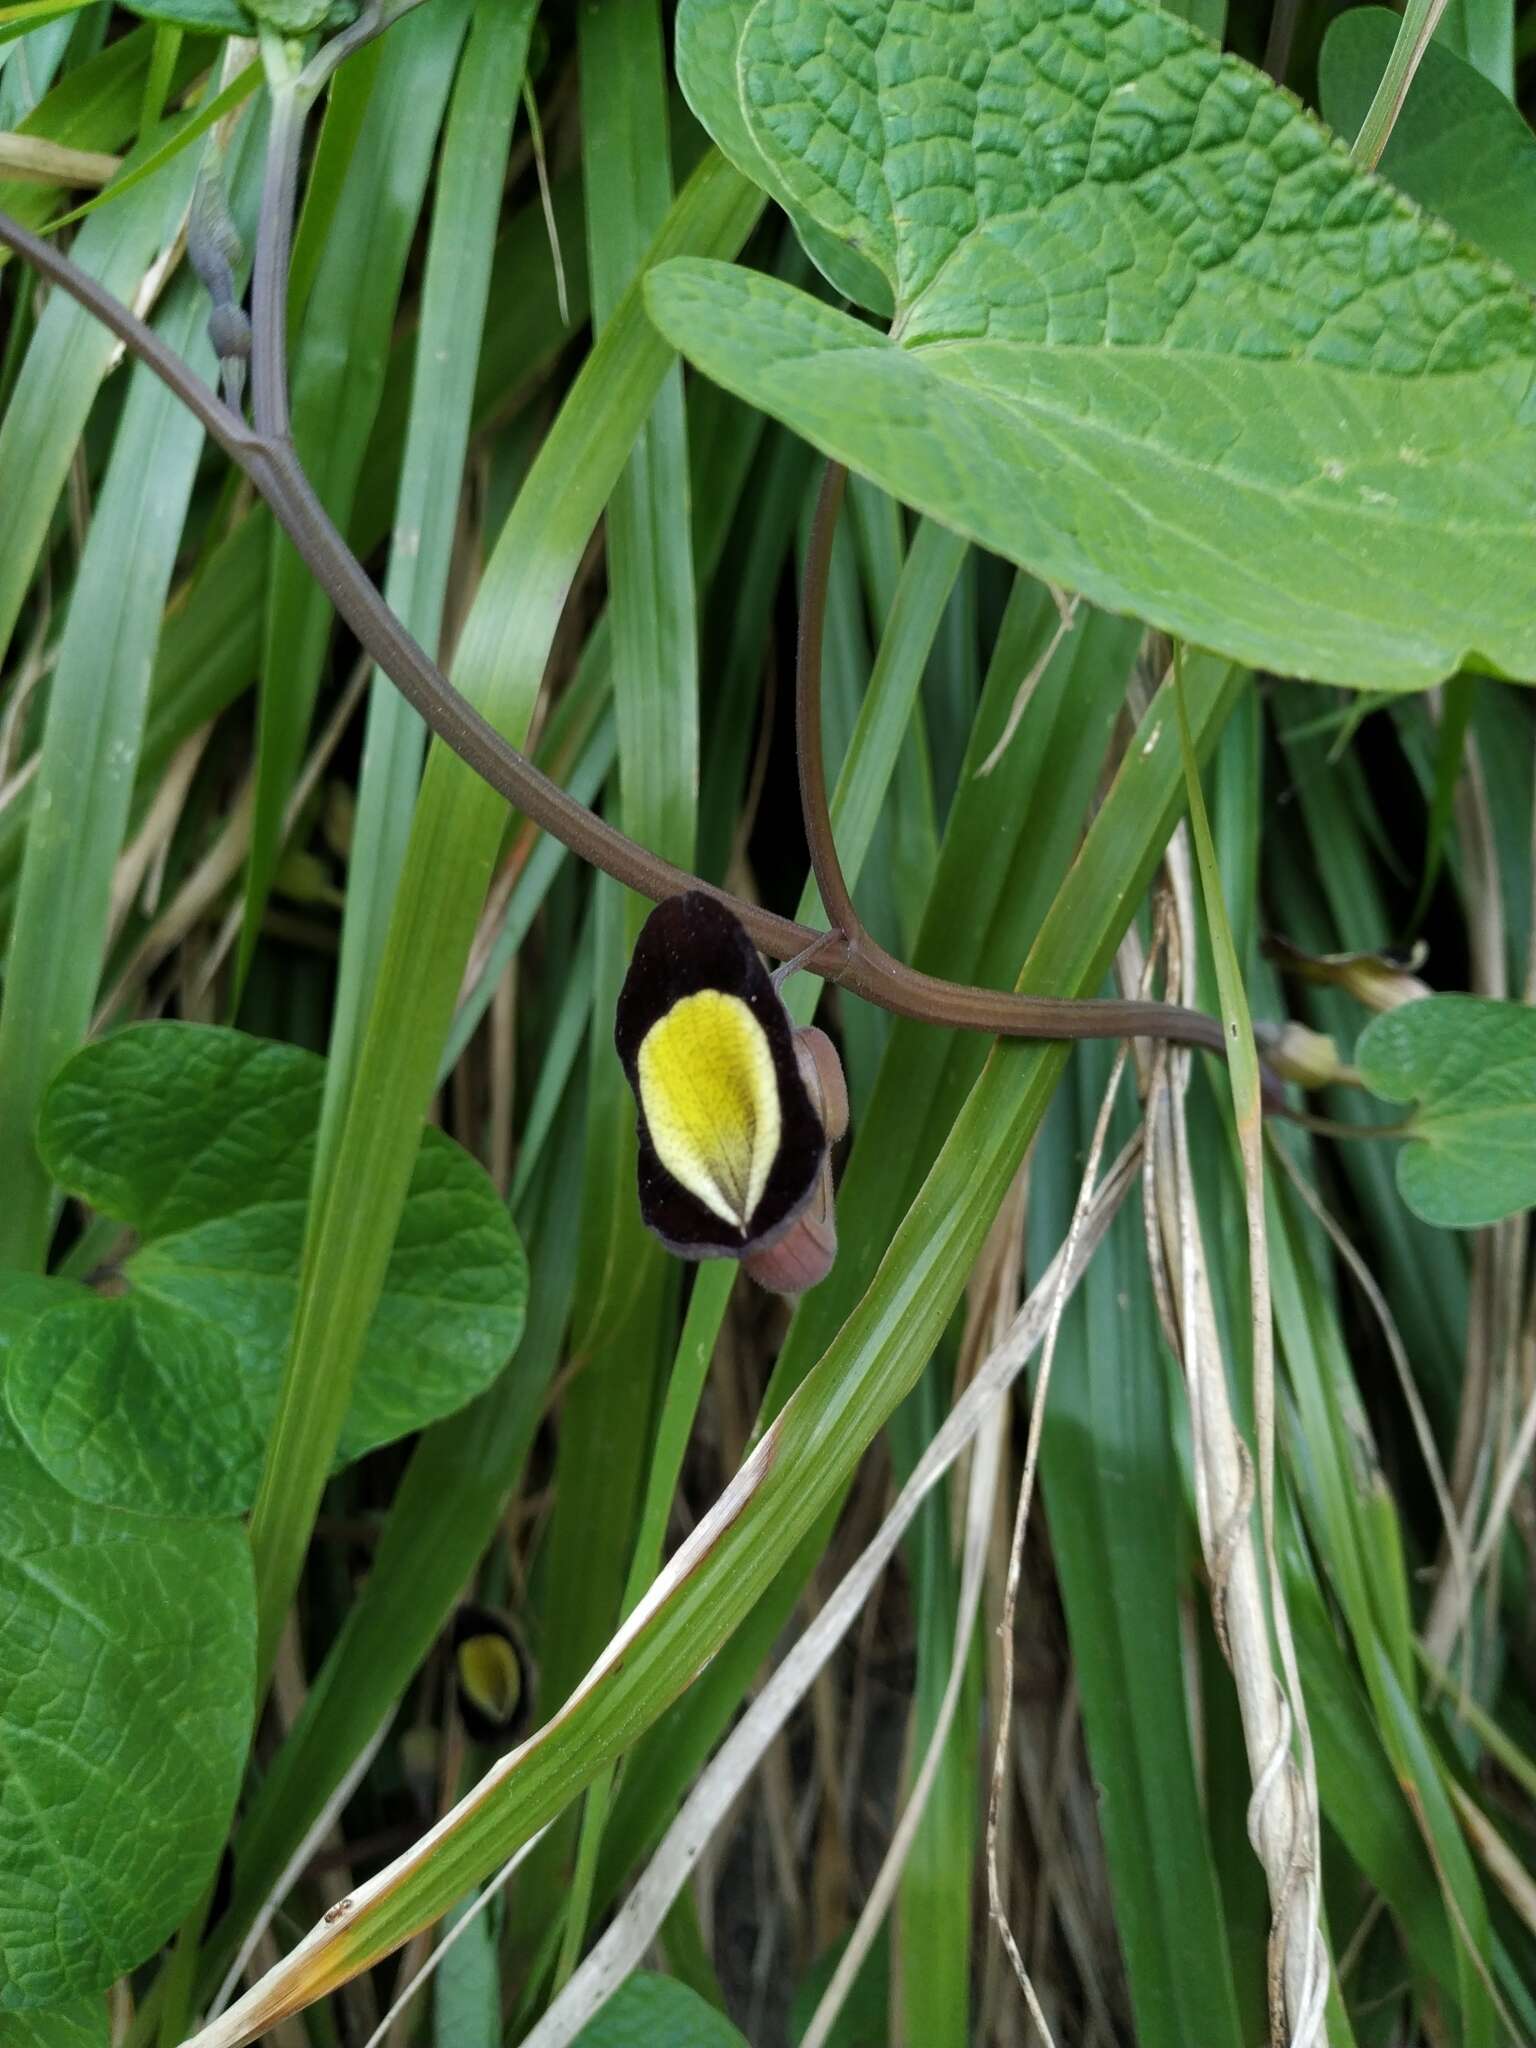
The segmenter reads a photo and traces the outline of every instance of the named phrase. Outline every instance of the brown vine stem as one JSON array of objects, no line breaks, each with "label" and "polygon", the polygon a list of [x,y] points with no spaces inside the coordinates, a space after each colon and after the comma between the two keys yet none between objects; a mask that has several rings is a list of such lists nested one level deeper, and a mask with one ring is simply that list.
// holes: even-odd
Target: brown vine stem
[{"label": "brown vine stem", "polygon": [[836,855],[828,810],[820,730],[821,660],[828,569],[843,472],[829,469],[805,565],[797,702],[802,794],[812,864],[835,928],[829,936],[734,897],[647,851],[577,802],[522,755],[458,693],[391,611],[317,498],[287,432],[282,339],[286,321],[286,255],[296,183],[287,166],[297,159],[302,110],[298,107],[266,180],[258,250],[261,290],[254,295],[252,382],[260,431],[246,423],[133,313],[57,248],[0,213],[0,241],[97,318],[194,413],[211,438],[247,476],[357,639],[443,742],[514,806],[582,859],[653,901],[702,887],[726,902],[764,953],[783,961],[815,949],[815,972],[881,1008],[938,1026],[1034,1040],[1148,1037],[1225,1053],[1218,1021],[1194,1010],[1150,1002],[1045,998],[952,983],[923,974],[892,957],[862,929]]}]

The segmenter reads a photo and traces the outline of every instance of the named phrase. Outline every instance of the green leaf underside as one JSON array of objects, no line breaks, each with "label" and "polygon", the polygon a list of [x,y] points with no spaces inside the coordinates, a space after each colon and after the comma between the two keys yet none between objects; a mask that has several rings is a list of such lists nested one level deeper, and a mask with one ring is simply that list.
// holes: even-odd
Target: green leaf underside
[{"label": "green leaf underside", "polygon": [[664,2041],[668,2048],[745,2048],[744,2036],[718,2011],[677,1979],[639,1972],[629,1978],[575,2039],[574,2048],[651,2048]]},{"label": "green leaf underside", "polygon": [[254,1666],[253,1598],[248,1550],[238,1527],[168,1521],[84,1504],[58,1488],[0,1420],[0,1743],[0,2008],[49,2006],[105,1986],[167,1937],[201,1891],[227,1829],[249,1734]]},{"label": "green leaf underside", "polygon": [[1352,162],[1294,100],[1171,15],[1134,0],[1000,1],[959,12],[924,4],[763,0],[746,16],[736,53],[743,125],[780,191],[831,234],[854,239],[892,283],[896,340],[756,274],[695,261],[666,264],[647,281],[652,317],[699,368],[916,506],[1051,579],[1244,661],[1318,679],[1382,688],[1420,687],[1470,659],[1516,677],[1536,676],[1536,309],[1514,279]]},{"label": "green leaf underside", "polygon": [[242,4],[242,0],[124,0],[124,4],[134,13],[154,21],[181,27],[249,37],[255,33],[259,21],[266,21],[279,33],[304,34],[319,26],[340,27],[353,21],[357,14],[356,0],[336,0],[328,7],[323,0],[256,0],[253,5]]},{"label": "green leaf underside", "polygon": [[1448,994],[1418,1001],[1376,1018],[1361,1035],[1355,1065],[1370,1092],[1392,1103],[1417,1103],[1410,1138],[1397,1157],[1397,1181],[1404,1200],[1424,1221],[1450,1228],[1479,1227],[1536,1204],[1536,1011],[1523,1004]]},{"label": "green leaf underside", "polygon": [[[324,1067],[313,1054],[222,1030],[161,1023],[132,1028],[81,1053],[62,1071],[46,1103],[39,1141],[59,1182],[133,1228],[146,1240],[124,1267],[131,1293],[107,1298],[70,1291],[17,1337],[6,1383],[11,1411],[30,1447],[59,1481],[83,1498],[170,1513],[238,1514],[253,1497],[295,1307],[303,1225]],[[426,1131],[338,1456],[344,1463],[464,1405],[501,1371],[522,1333],[526,1266],[503,1204],[479,1166],[441,1133]]]}]

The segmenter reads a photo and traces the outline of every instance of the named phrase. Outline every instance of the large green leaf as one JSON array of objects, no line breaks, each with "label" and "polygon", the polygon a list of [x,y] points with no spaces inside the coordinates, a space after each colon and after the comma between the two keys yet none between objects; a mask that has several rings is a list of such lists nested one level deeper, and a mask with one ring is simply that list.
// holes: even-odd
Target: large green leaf
[{"label": "large green leaf", "polygon": [[[1428,44],[1381,159],[1381,171],[1419,203],[1515,270],[1528,286],[1536,287],[1536,136],[1512,102],[1471,65],[1438,42]],[[1401,25],[1401,16],[1384,7],[1361,7],[1339,14],[1326,35],[1319,62],[1320,103],[1327,120],[1346,138],[1359,129]]]},{"label": "large green leaf", "polygon": [[1059,583],[1248,662],[1319,679],[1383,688],[1418,687],[1467,662],[1536,677],[1536,309],[1513,278],[1367,173],[1283,91],[1144,0],[1046,8],[1007,0],[959,13],[891,0],[849,11],[824,0],[761,0],[745,19],[735,57],[744,128],[793,204],[884,271],[897,309],[890,337],[769,279],[721,264],[675,261],[646,281],[652,318],[701,369],[912,504]]},{"label": "large green leaf", "polygon": [[840,240],[797,204],[788,186],[777,176],[773,160],[759,148],[743,112],[737,70],[737,51],[756,0],[709,0],[709,5],[684,3],[677,12],[675,59],[679,83],[695,113],[736,169],[769,192],[787,212],[808,255],[840,293],[887,319],[894,309],[888,277],[860,250],[856,239]]},{"label": "large green leaf", "polygon": [[1389,1102],[1418,1104],[1397,1163],[1398,1187],[1409,1207],[1427,1222],[1458,1229],[1480,1226],[1536,1204],[1536,1008],[1464,995],[1445,995],[1418,1001],[1376,1018],[1360,1037],[1355,1062],[1368,1089]]},{"label": "large green leaf", "polygon": [[0,1269],[0,1374],[4,1373],[7,1347],[25,1337],[39,1316],[66,1301],[85,1299],[83,1290],[58,1277],[48,1277],[28,1271]]},{"label": "large green leaf", "polygon": [[656,2042],[665,2042],[668,2048],[745,2048],[743,2035],[720,2013],[677,1979],[639,1972],[629,1978],[595,2018],[578,2034],[573,2048],[652,2048]]},{"label": "large green leaf", "polygon": [[75,2001],[69,2005],[44,2012],[31,2012],[21,2015],[0,2013],[0,2048],[108,2048],[108,2025],[106,2000],[98,1995]]},{"label": "large green leaf", "polygon": [[149,1955],[189,1909],[209,1876],[228,1825],[249,1736],[254,1666],[253,1592],[247,1542],[234,1524],[180,1523],[83,1504],[59,1489],[0,1418],[0,1789],[0,2009],[50,2006],[99,1988]]},{"label": "large green leaf", "polygon": [[[31,1448],[60,1482],[85,1499],[199,1515],[240,1512],[252,1500],[296,1302],[298,1265],[324,1068],[312,1054],[231,1031],[167,1023],[136,1026],[86,1049],[65,1067],[47,1098],[39,1141],[59,1182],[139,1232],[145,1242],[125,1264],[128,1296],[82,1296],[71,1287],[19,1337],[6,1379],[10,1409]],[[521,1336],[527,1268],[503,1203],[480,1167],[439,1132],[426,1132],[338,1456],[342,1463],[464,1405],[499,1373]]]}]

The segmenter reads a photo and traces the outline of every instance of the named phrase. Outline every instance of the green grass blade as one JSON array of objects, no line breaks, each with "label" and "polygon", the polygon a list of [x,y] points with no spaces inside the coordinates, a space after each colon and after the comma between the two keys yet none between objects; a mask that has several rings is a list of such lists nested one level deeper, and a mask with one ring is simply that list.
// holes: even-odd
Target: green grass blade
[{"label": "green grass blade", "polygon": [[[433,164],[436,140],[467,25],[470,0],[438,0],[409,14],[381,40],[376,76],[342,67],[332,99],[354,101],[372,84],[304,317],[294,359],[291,406],[295,444],[321,502],[340,527],[348,526],[357,482],[382,390],[398,296]],[[286,537],[276,537],[266,611],[256,785],[237,980],[246,978],[281,846],[283,818],[306,741],[331,629],[330,604]]]},{"label": "green grass blade", "polygon": [[[221,2040],[246,2040],[252,2016],[311,2002],[434,1919],[556,1812],[681,1691],[747,1615],[840,1494],[876,1431],[912,1384],[951,1312],[986,1230],[1066,1063],[1066,1046],[1015,1043],[994,1050],[870,1287],[781,1418],[771,1456],[758,1461],[753,1488],[735,1497],[732,1514],[690,1545],[685,1568],[674,1564],[668,1595],[629,1636],[622,1654],[487,1788],[404,1869],[380,1874],[333,1927],[320,1929],[274,1984],[258,1987],[229,2016]],[[1025,965],[1022,986],[1076,992],[1098,985],[1177,814],[1183,791],[1172,706],[1164,690],[1132,746]],[[1190,725],[1203,744],[1218,730],[1236,683],[1226,664],[1200,659],[1189,666]]]},{"label": "green grass blade", "polygon": [[[297,1579],[369,1317],[382,1282],[437,1064],[505,816],[504,802],[445,749],[432,751],[349,1109],[342,1122],[330,1186],[347,1191],[314,1207],[307,1236],[297,1320],[253,1526],[264,1673]],[[460,642],[454,677],[471,702],[515,740],[524,735],[565,595],[586,542],[672,358],[631,288],[606,327],[544,443],[497,544]],[[655,246],[655,259],[680,247],[735,253],[761,210],[761,196],[712,154],[681,193]]]},{"label": "green grass blade", "polygon": [[[912,719],[917,695],[939,625],[969,544],[934,521],[921,520],[894,588],[887,622],[854,729],[848,741],[832,799],[838,852],[851,886],[863,870]],[[819,989],[813,978],[805,977],[790,985],[786,999],[798,1022],[809,1023]],[[812,925],[825,926],[827,918],[813,881],[807,881],[796,916]]]},{"label": "green grass blade", "polygon": [[[281,1785],[269,1800],[265,1788],[252,1815],[256,1846],[242,1849],[240,1899],[252,1907],[276,1878],[325,1796],[417,1667],[491,1535],[518,1469],[502,1431],[488,1432],[480,1405],[427,1434],[391,1517],[390,1532],[316,1688],[323,1703],[281,1754]],[[492,410],[501,390],[522,380],[524,355],[544,346],[540,324],[529,326],[507,289],[499,302],[495,279],[486,355],[499,354],[510,328],[529,331],[523,353],[514,349],[494,385],[481,381],[484,404]],[[706,168],[688,211],[678,210],[685,232],[741,239],[747,231],[714,164]],[[546,731],[554,747],[574,701],[586,694],[600,706],[608,688],[607,631],[600,625],[590,638],[581,669]],[[576,1245],[580,1208],[561,1209],[564,1230],[541,1252],[539,1231],[529,1228],[534,1276],[530,1329],[552,1297],[539,1283],[544,1262]],[[574,1058],[575,1042],[555,1031],[524,1130],[516,1185],[531,1199],[522,1164],[536,1149],[541,1099],[553,1065]],[[509,907],[508,922],[528,916],[567,854],[552,841],[542,841],[525,871],[526,895]],[[596,728],[594,761],[570,774],[570,787],[590,798],[612,752],[612,719]],[[532,241],[516,229],[504,239],[496,274],[511,283],[530,259]],[[536,534],[560,485],[558,467],[532,483],[537,498],[527,531]],[[583,1146],[573,1130],[560,1148],[580,1187]],[[589,984],[567,1021],[581,1022],[591,1006],[589,950],[576,973]],[[447,1486],[446,1476],[471,1467],[471,1448],[483,1481]],[[566,1312],[562,1311],[546,1336],[552,1372]],[[704,559],[719,555],[708,520],[699,529]],[[709,509],[723,530],[733,508],[717,495]],[[519,1350],[519,1375],[532,1372],[530,1346],[530,1334]],[[571,263],[567,283],[575,292],[585,271]],[[735,190],[746,210],[756,204],[739,186]],[[424,1559],[432,1564],[431,1580],[421,1580]],[[246,1886],[247,1854],[256,1875]],[[430,891],[434,879],[428,871],[420,885]],[[517,557],[500,556],[504,573]],[[743,415],[737,431],[751,429]],[[499,1473],[501,1490],[488,1480]]]},{"label": "green grass blade", "polygon": [[[598,944],[588,1088],[588,1177],[573,1348],[585,1364],[562,1406],[556,1497],[548,1543],[546,1675],[554,1698],[568,1692],[617,1624],[632,1571],[634,1526],[643,1491],[649,1439],[670,1352],[676,1269],[642,1224],[634,1197],[636,1144],[632,1101],[612,1051],[611,1018],[635,935],[648,907],[601,878],[597,885]],[[671,365],[610,499],[605,527],[621,826],[632,837],[687,868],[695,853],[699,764],[698,662],[682,371]],[[595,329],[600,336],[633,280],[672,197],[665,59],[657,0],[611,0],[580,11],[578,44],[587,243]],[[569,1975],[584,1935],[593,1864],[606,1813],[608,1783],[598,1778],[584,1814],[556,1979]],[[558,1892],[555,1877],[570,1849],[570,1827],[561,1825],[535,1851],[519,1906]]]},{"label": "green grass blade", "polygon": [[[66,295],[56,293],[42,313],[0,429],[0,658],[7,645],[36,570],[69,468],[116,344],[105,329]],[[130,298],[162,245],[171,236],[191,194],[193,166],[185,165],[164,173],[134,194],[133,202],[92,223],[76,240],[74,260],[118,296]]]},{"label": "green grass blade", "polygon": [[23,0],[21,4],[0,9],[0,43],[8,43],[47,23],[75,15],[92,0]]},{"label": "green grass blade", "polygon": [[[0,1157],[5,1163],[7,1198],[0,1206],[0,1265],[35,1269],[43,1264],[52,1227],[52,1187],[32,1138],[44,1089],[59,1064],[86,1036],[101,967],[113,872],[126,829],[152,657],[202,443],[202,429],[148,370],[136,369],[81,563],[56,665],[7,968],[7,1000],[0,1016]],[[203,335],[207,307],[191,277],[180,281],[158,325],[165,340],[211,376],[214,364]]]},{"label": "green grass blade", "polygon": [[[1021,578],[1005,611],[915,959],[928,972],[996,985],[1015,975],[1073,858],[1140,636],[1134,625],[1086,614],[1049,664],[1021,730],[994,774],[975,773],[1000,736],[1020,679],[1041,655],[1058,620],[1055,605],[1043,587]],[[828,1279],[801,1302],[770,1387],[768,1413],[775,1412],[827,1346],[875,1273],[899,1222],[985,1062],[987,1042],[969,1034],[945,1035],[899,1019],[839,1193],[839,1256]],[[665,1825],[676,1797],[716,1741],[790,1610],[811,1560],[806,1556],[720,1657],[689,1699],[668,1716],[629,1775],[615,1834],[610,1884]]]},{"label": "green grass blade", "polygon": [[561,1141],[551,1148],[552,1167],[516,1214],[530,1251],[529,1311],[514,1370],[467,1409],[424,1432],[395,1494],[368,1581],[308,1693],[300,1717],[254,1794],[237,1836],[235,1890],[229,1911],[213,1931],[200,1963],[199,2001],[210,1997],[252,1920],[336,1787],[394,1709],[456,1604],[505,1507],[530,1447],[561,1352],[574,1286],[582,1190],[581,1157],[582,1089],[569,1090],[557,1127]]},{"label": "green grass blade", "polygon": [[[671,366],[612,496],[606,523],[619,746],[621,814],[625,831],[683,867],[692,865],[698,782],[698,673],[693,562],[688,518],[688,468],[681,368]],[[595,330],[601,333],[633,280],[672,198],[666,111],[666,79],[659,12],[654,0],[584,7],[579,18],[587,235]]]},{"label": "green grass blade", "polygon": [[[1042,1440],[1041,1477],[1078,1687],[1139,2048],[1179,2048],[1190,2042],[1239,2048],[1243,2041],[1223,1911],[1197,1780],[1178,1615],[1190,1544],[1183,1517],[1169,1380],[1147,1268],[1141,1217],[1128,1211],[1117,1218],[1065,1314]],[[1101,1048],[1085,1048],[1075,1089],[1065,1089],[1034,1157],[1030,1217],[1036,1259],[1062,1240],[1071,1214],[1082,1157],[1110,1065]]]},{"label": "green grass blade", "polygon": [[[498,214],[518,96],[535,9],[534,0],[478,0],[446,121],[427,257],[414,379],[385,599],[410,632],[430,649],[438,639],[454,539]],[[351,1071],[360,1024],[373,989],[394,893],[403,862],[425,743],[424,722],[378,670],[370,694],[319,1149],[326,1155]]]},{"label": "green grass blade", "polygon": [[[146,23],[69,70],[19,124],[18,132],[80,149],[120,152],[134,136],[154,47],[154,29]],[[0,180],[0,209],[34,229],[48,221],[55,203],[57,187]],[[171,84],[178,91],[206,68],[215,47],[204,37],[184,38]]]},{"label": "green grass blade", "polygon": [[[196,112],[174,125],[167,139],[157,144],[135,169],[122,171],[100,194],[50,223],[50,232],[56,232],[104,206],[118,203],[130,190],[176,158],[255,93],[263,78],[259,61],[250,62]],[[172,64],[181,52],[179,42],[172,51]]]}]

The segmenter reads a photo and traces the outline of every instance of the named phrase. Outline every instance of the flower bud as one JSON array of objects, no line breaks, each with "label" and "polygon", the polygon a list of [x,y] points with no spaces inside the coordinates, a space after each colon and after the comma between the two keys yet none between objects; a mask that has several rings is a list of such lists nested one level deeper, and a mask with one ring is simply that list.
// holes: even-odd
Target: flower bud
[{"label": "flower bud", "polygon": [[1373,1011],[1383,1012],[1429,996],[1434,991],[1416,974],[1427,956],[1427,947],[1421,940],[1405,951],[1391,950],[1311,954],[1285,940],[1273,937],[1266,944],[1266,952],[1280,963],[1283,971],[1315,984],[1336,987]]},{"label": "flower bud", "polygon": [[1261,1048],[1266,1065],[1279,1078],[1311,1090],[1337,1084],[1354,1084],[1355,1073],[1341,1061],[1333,1038],[1293,1021],[1288,1022],[1261,1034]]}]

